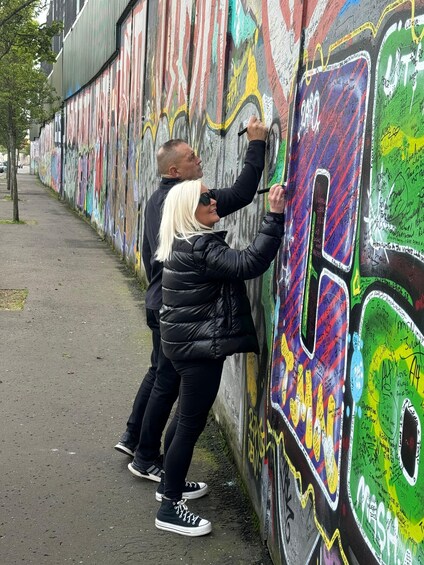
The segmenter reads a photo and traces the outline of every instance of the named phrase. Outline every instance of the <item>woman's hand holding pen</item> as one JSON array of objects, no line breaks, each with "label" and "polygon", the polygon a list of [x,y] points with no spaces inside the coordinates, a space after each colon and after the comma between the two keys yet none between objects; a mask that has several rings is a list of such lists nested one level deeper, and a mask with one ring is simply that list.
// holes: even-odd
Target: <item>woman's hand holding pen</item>
[{"label": "woman's hand holding pen", "polygon": [[[263,194],[269,192],[271,187],[266,188],[257,190],[257,194]],[[287,185],[287,183],[285,182],[279,185],[283,187],[283,189],[286,189]]]},{"label": "woman's hand holding pen", "polygon": [[270,211],[276,213],[284,213],[285,201],[285,191],[283,187],[279,184],[275,184],[270,187],[269,192],[268,200],[270,205]]}]

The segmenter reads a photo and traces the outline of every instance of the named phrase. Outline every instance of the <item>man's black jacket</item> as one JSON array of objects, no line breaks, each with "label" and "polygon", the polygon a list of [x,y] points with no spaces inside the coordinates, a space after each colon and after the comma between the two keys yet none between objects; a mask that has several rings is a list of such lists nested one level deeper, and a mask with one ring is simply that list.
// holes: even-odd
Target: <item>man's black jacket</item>
[{"label": "man's black jacket", "polygon": [[[145,304],[148,309],[159,310],[162,305],[162,276],[163,264],[155,259],[155,255],[157,248],[163,203],[170,189],[182,179],[162,178],[159,187],[148,200],[145,211],[143,240],[142,245],[142,258],[149,285],[146,293]],[[214,190],[217,202],[217,214],[222,218],[238,210],[251,203],[257,190],[264,167],[265,151],[265,141],[255,140],[249,143],[242,171],[232,187]]]}]

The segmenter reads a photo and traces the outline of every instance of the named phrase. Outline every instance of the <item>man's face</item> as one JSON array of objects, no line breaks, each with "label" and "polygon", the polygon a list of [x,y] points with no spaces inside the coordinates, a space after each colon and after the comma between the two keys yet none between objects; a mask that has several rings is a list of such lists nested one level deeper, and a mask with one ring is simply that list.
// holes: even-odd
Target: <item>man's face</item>
[{"label": "man's face", "polygon": [[177,157],[175,163],[176,176],[183,180],[195,180],[199,179],[203,176],[203,172],[200,159],[189,145],[185,143],[182,143],[176,147]]}]

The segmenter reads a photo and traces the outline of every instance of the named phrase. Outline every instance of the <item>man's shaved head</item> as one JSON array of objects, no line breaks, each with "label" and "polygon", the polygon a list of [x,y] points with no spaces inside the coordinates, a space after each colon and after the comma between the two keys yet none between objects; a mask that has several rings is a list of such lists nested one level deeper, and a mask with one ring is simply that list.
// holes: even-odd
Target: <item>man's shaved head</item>
[{"label": "man's shaved head", "polygon": [[161,176],[169,174],[169,169],[171,165],[175,164],[179,157],[178,152],[176,149],[180,144],[187,143],[180,139],[171,139],[163,144],[159,149],[157,153],[157,161],[158,171]]},{"label": "man's shaved head", "polygon": [[197,156],[192,148],[182,139],[171,139],[162,145],[157,152],[157,164],[159,174],[164,177],[177,178],[183,180],[196,180],[202,177],[203,173],[201,165],[201,159]]}]

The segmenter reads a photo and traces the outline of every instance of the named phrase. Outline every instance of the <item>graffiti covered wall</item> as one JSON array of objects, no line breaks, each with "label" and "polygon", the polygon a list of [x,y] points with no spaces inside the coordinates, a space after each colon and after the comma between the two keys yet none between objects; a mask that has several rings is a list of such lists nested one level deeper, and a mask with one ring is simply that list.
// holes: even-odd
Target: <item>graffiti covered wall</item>
[{"label": "graffiti covered wall", "polygon": [[[423,413],[423,296],[424,282],[422,213],[423,193],[423,20],[409,5],[398,11],[392,4],[374,22],[355,19],[359,27],[345,36],[346,46],[337,56],[331,52],[335,44],[324,47],[311,41],[314,58],[308,62],[298,86],[289,182],[290,198],[287,221],[289,227],[279,279],[270,386],[269,431],[277,448],[273,454],[274,529],[285,549],[287,562],[297,563],[314,559],[338,563],[423,563],[424,504],[422,463],[420,454]],[[303,547],[292,533],[306,521],[315,536],[315,542]],[[374,35],[371,46],[361,40],[358,50],[352,47],[352,39],[366,26]]]},{"label": "graffiti covered wall", "polygon": [[38,173],[41,181],[59,193],[61,186],[61,158],[62,154],[61,139],[61,113],[57,112],[54,120],[44,126],[40,133],[38,153]]},{"label": "graffiti covered wall", "polygon": [[[82,212],[142,277],[140,249],[145,203],[157,186],[155,152],[170,137],[186,138],[202,158],[207,186],[231,186],[241,169],[248,139],[236,134],[253,112],[265,121],[270,130],[263,184],[287,180],[286,234],[278,257],[266,275],[247,284],[262,353],[228,358],[215,412],[227,434],[256,509],[275,564],[369,564],[408,565],[424,563],[424,474],[420,440],[424,418],[424,1],[342,0],[274,1],[258,0],[183,0],[179,2],[138,0],[121,23],[118,54],[93,81],[65,102],[62,145],[54,139],[61,120],[46,125],[39,140],[39,176]],[[222,222],[230,245],[242,248],[252,240],[267,202],[259,195],[252,204]]]}]

